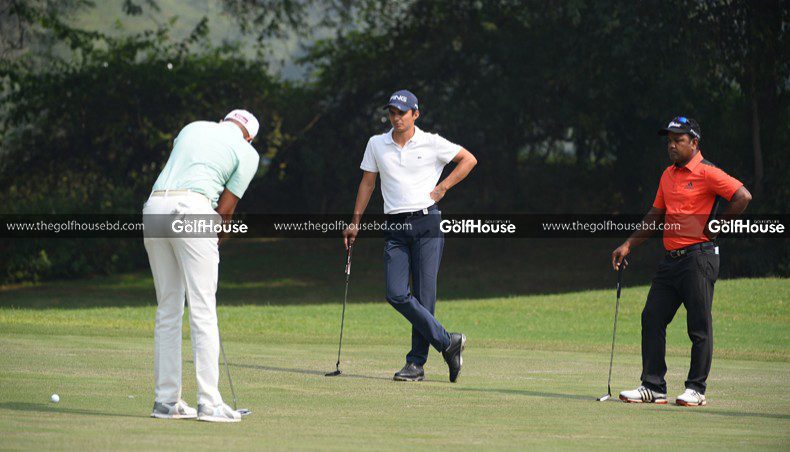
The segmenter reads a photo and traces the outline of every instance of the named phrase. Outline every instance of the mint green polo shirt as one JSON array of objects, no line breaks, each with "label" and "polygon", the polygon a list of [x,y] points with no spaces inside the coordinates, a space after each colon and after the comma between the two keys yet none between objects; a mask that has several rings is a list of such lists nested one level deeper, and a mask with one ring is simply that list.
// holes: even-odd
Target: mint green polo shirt
[{"label": "mint green polo shirt", "polygon": [[189,124],[182,129],[174,141],[174,145],[169,158],[153,187],[152,191],[163,190],[188,189],[203,194],[211,201],[212,207],[216,208],[219,197],[225,188],[238,197],[242,197],[258,169],[259,157],[255,149],[245,140],[238,126],[230,122],[219,122],[198,121]]}]

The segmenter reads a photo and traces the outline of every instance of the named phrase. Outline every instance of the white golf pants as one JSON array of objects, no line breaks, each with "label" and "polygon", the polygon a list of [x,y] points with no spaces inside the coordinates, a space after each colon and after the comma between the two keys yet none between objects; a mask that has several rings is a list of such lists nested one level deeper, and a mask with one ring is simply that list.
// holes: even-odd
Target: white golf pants
[{"label": "white golf pants", "polygon": [[[149,259],[154,281],[158,306],[156,313],[154,340],[154,359],[155,401],[165,403],[173,402],[181,399],[182,357],[182,321],[186,297],[189,307],[190,328],[198,390],[198,404],[217,406],[223,402],[218,389],[219,369],[219,335],[216,310],[216,294],[218,275],[219,254],[216,236],[204,238],[168,238],[146,237],[144,243]],[[156,214],[163,215],[176,213],[183,214],[216,215],[208,199],[197,193],[190,192],[161,196],[150,196],[143,209],[144,215]]]}]

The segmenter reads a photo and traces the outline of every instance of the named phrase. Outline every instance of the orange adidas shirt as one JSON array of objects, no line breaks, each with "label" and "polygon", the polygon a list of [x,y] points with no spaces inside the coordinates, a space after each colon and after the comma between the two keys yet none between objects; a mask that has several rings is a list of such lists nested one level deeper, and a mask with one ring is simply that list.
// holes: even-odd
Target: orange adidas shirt
[{"label": "orange adidas shirt", "polygon": [[[697,243],[710,241],[703,232],[714,207],[716,196],[720,196],[728,201],[743,184],[703,158],[702,154],[698,151],[685,166],[679,168],[674,165],[669,166],[662,174],[653,207],[666,210],[663,242],[666,250],[677,250]],[[669,229],[672,224],[680,225],[679,229]]]}]

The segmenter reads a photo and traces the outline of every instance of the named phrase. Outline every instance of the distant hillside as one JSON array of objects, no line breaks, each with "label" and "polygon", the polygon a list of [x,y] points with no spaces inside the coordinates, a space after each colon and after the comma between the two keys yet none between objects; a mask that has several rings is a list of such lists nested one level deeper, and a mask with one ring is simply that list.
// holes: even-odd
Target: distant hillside
[{"label": "distant hillside", "polygon": [[[78,27],[114,35],[132,34],[148,30],[154,30],[161,24],[166,24],[170,19],[177,18],[173,28],[172,39],[177,40],[185,38],[204,17],[208,17],[209,38],[213,44],[219,45],[224,42],[237,43],[253,39],[244,36],[235,20],[223,10],[221,2],[214,0],[157,0],[160,11],[155,11],[146,5],[141,5],[144,9],[143,15],[131,16],[125,14],[122,8],[123,0],[103,0],[96,3],[95,7],[82,10],[74,15],[72,23]],[[272,42],[270,55],[267,59],[272,69],[287,78],[293,79],[304,78],[305,69],[294,64],[293,59],[301,54],[300,45],[304,43],[294,36],[283,40]],[[240,46],[250,58],[254,57],[254,52],[249,44]],[[316,11],[313,15],[317,16],[320,12]]]}]

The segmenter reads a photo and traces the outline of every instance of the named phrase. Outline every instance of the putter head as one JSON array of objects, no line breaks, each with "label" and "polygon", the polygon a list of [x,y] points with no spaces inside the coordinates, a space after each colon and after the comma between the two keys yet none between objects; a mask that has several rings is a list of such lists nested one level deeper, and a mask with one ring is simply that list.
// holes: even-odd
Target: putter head
[{"label": "putter head", "polygon": [[328,373],[326,373],[325,376],[330,377],[334,376],[338,376],[341,375],[342,371],[341,373],[340,369],[336,369],[338,370]]},{"label": "putter head", "polygon": [[235,410],[242,416],[247,416],[251,414],[251,410],[243,408]]},{"label": "putter head", "polygon": [[595,399],[598,401],[605,401],[611,398],[611,394],[607,394]]}]

